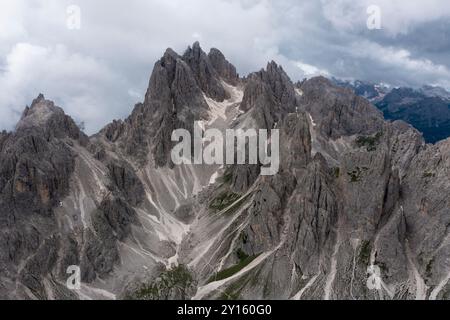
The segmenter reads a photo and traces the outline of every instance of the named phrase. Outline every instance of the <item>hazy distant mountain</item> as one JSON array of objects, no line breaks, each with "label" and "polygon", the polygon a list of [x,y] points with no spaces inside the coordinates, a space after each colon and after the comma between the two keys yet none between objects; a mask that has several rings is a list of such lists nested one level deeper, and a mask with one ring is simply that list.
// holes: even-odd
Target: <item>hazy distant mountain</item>
[{"label": "hazy distant mountain", "polygon": [[443,100],[450,101],[450,92],[441,87],[435,86],[424,85],[423,87],[419,89],[420,92],[429,97],[437,97],[442,99]]},{"label": "hazy distant mountain", "polygon": [[332,78],[331,80],[336,84],[340,86],[352,89],[356,94],[365,98],[372,102],[376,102],[384,98],[385,95],[391,90],[390,86],[383,84],[378,84],[356,80],[357,81],[348,81]]},{"label": "hazy distant mountain", "polygon": [[438,96],[429,94],[425,95],[422,90],[416,90],[407,88],[394,89],[381,100],[375,104],[383,113],[386,119],[403,120],[411,124],[417,129],[422,132],[426,141],[432,143],[442,140],[450,136],[450,100],[445,100]]},{"label": "hazy distant mountain", "polygon": [[[426,144],[418,131],[403,121],[385,122],[381,112],[365,99],[323,77],[315,77],[295,86],[280,65],[270,61],[266,68],[243,78],[216,48],[206,54],[196,42],[181,56],[169,48],[154,67],[144,101],[137,104],[128,119],[113,121],[93,137],[87,137],[64,111],[41,94],[25,110],[15,132],[0,132],[0,299],[45,299],[328,299],[446,299],[450,297],[449,267],[450,185],[448,175],[450,167],[450,138],[435,145]],[[280,129],[280,171],[275,176],[260,176],[261,165],[173,165],[170,160],[172,130],[178,128],[192,129],[193,121],[203,119],[207,128]],[[398,89],[385,96],[389,113],[402,112],[402,106],[421,102],[423,97],[407,90]],[[66,288],[67,267],[73,265],[81,267],[81,291]],[[367,287],[368,279],[377,276],[379,287]],[[363,92],[376,92],[366,87]]]}]

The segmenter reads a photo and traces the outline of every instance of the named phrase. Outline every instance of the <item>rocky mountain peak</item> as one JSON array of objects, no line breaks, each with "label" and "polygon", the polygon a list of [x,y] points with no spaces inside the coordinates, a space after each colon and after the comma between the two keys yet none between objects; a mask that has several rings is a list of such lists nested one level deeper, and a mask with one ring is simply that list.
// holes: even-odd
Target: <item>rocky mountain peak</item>
[{"label": "rocky mountain peak", "polygon": [[208,118],[209,108],[205,100],[204,93],[211,92],[218,92],[217,90],[209,91],[214,87],[223,89],[215,72],[213,78],[208,78],[207,75],[212,75],[214,71],[207,57],[198,44],[194,44],[193,48],[189,48],[182,57],[168,47],[163,56],[155,63],[150,79],[144,102],[136,105],[131,115],[123,122],[114,122],[106,126],[102,133],[106,135],[107,140],[118,143],[130,155],[134,156],[139,163],[146,163],[149,152],[153,155],[154,162],[160,167],[170,163],[171,132],[177,128],[192,129],[194,121]]},{"label": "rocky mountain peak", "polygon": [[298,104],[295,88],[289,77],[282,68],[273,61],[268,63],[266,68],[251,74],[247,77],[245,87],[243,100],[240,107],[242,111],[247,111],[251,110],[251,116],[254,120],[258,128],[272,128],[274,124],[284,118],[285,115],[296,111]]},{"label": "rocky mountain peak", "polygon": [[193,47],[189,46],[187,50],[188,51],[192,51],[195,57],[196,56],[198,58],[205,54],[205,53],[201,47],[199,41],[195,41],[192,46]]},{"label": "rocky mountain peak", "polygon": [[229,93],[225,89],[222,83],[222,79],[219,74],[213,66],[208,55],[201,49],[199,42],[195,42],[192,47],[188,47],[182,58],[188,64],[196,79],[198,84],[202,90],[207,95],[213,99],[220,102],[230,98]]},{"label": "rocky mountain peak", "polygon": [[45,99],[44,94],[39,94],[37,98],[34,99],[30,107],[26,107],[23,112],[20,120],[16,126],[16,133],[20,135],[37,134],[49,139],[50,137],[65,138],[70,138],[78,141],[84,145],[88,143],[88,138],[79,128],[71,117],[65,114],[62,108],[55,105],[53,101]]},{"label": "rocky mountain peak", "polygon": [[162,114],[173,115],[179,115],[187,112],[202,113],[202,109],[208,109],[203,97],[202,90],[192,69],[184,59],[171,49],[168,48],[162,58],[156,62],[150,78],[149,85],[143,106],[138,106],[134,111],[148,113],[141,116],[145,118],[155,119],[162,116]]},{"label": "rocky mountain peak", "polygon": [[273,60],[272,60],[268,62],[266,66],[266,71],[271,74],[280,73],[284,72],[284,71],[281,65],[279,65]]},{"label": "rocky mountain peak", "polygon": [[36,96],[38,97],[34,99],[32,103],[32,107],[39,104],[39,103],[44,101],[46,100],[43,94],[41,93],[38,94],[40,95]]},{"label": "rocky mountain peak", "polygon": [[208,54],[209,59],[212,65],[222,79],[232,85],[236,85],[239,80],[239,76],[237,72],[235,67],[227,60],[221,51],[215,48],[211,48],[210,52]]},{"label": "rocky mountain peak", "polygon": [[39,126],[44,126],[51,117],[56,114],[64,114],[64,111],[60,108],[55,106],[53,102],[49,100],[46,100],[43,94],[39,94],[37,98],[34,99],[30,107],[27,106],[23,112],[21,119],[17,125],[17,129],[28,127]]},{"label": "rocky mountain peak", "polygon": [[165,52],[164,53],[163,58],[173,58],[175,60],[180,57],[172,48],[167,48]]}]

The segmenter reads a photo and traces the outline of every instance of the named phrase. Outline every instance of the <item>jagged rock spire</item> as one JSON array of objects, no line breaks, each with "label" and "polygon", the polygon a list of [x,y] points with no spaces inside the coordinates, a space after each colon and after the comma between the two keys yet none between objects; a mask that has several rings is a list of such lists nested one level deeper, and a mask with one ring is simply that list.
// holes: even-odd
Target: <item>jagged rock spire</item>
[{"label": "jagged rock spire", "polygon": [[211,98],[218,101],[222,101],[230,97],[228,93],[223,86],[218,72],[214,68],[207,54],[201,49],[199,42],[195,42],[192,47],[189,47],[183,55],[183,59],[190,67],[201,89]]},{"label": "jagged rock spire", "polygon": [[41,93],[33,101],[30,107],[26,107],[23,112],[20,120],[16,126],[16,134],[24,134],[33,133],[42,135],[49,139],[50,135],[52,137],[64,138],[67,137],[78,141],[84,145],[88,143],[88,137],[83,133],[70,116],[66,115],[62,108],[55,105],[53,101],[45,99],[44,95]]},{"label": "jagged rock spire", "polygon": [[272,128],[275,122],[280,121],[286,114],[295,112],[297,105],[297,100],[294,86],[284,70],[273,61],[267,64],[266,69],[249,75],[247,79],[244,93],[244,97],[240,108],[244,111],[251,110],[252,116],[257,122],[258,127],[265,128]]},{"label": "jagged rock spire", "polygon": [[134,155],[144,162],[149,151],[148,149],[152,149],[154,160],[160,167],[170,163],[169,156],[171,143],[170,138],[171,132],[177,128],[184,128],[191,130],[195,120],[207,119],[209,110],[204,95],[217,101],[222,101],[231,97],[228,91],[224,88],[223,81],[233,84],[237,83],[239,78],[234,67],[228,62],[220,51],[213,48],[208,56],[196,41],[192,46],[188,48],[182,56],[178,55],[174,50],[168,48],[162,57],[155,64],[150,79],[144,102],[141,104],[137,104],[131,115],[124,123],[117,121],[112,123],[102,130],[108,140],[113,141],[122,140],[128,154]]},{"label": "jagged rock spire", "polygon": [[215,48],[211,48],[210,52],[208,54],[209,59],[212,65],[222,79],[232,85],[236,85],[239,80],[239,76],[237,72],[235,67],[227,60],[221,51]]}]

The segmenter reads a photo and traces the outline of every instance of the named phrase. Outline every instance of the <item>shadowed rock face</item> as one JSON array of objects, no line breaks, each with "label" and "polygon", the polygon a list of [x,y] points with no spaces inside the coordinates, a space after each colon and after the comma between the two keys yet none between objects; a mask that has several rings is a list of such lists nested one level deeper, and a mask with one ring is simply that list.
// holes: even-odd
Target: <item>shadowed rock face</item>
[{"label": "shadowed rock face", "polygon": [[[43,280],[56,265],[59,248],[69,235],[59,232],[53,209],[69,191],[70,186],[69,179],[74,170],[76,155],[71,148],[71,144],[87,145],[88,139],[77,127],[70,117],[66,116],[62,110],[40,95],[24,112],[15,132],[2,136],[2,146],[0,152],[0,213],[0,240],[1,244],[0,265],[2,279],[7,279],[5,287],[0,296],[6,298],[14,291],[17,297],[23,297],[23,288],[26,287],[36,298],[46,298]],[[73,294],[61,288],[59,297],[71,298]],[[55,289],[59,288],[59,284],[52,283]]]},{"label": "shadowed rock face", "polygon": [[97,276],[106,276],[112,272],[115,266],[120,260],[119,252],[117,246],[117,241],[124,241],[131,233],[132,224],[138,222],[136,213],[132,207],[126,202],[118,198],[105,200],[101,203],[98,209],[92,212],[92,225],[93,229],[86,231],[86,242],[81,258],[82,280],[89,283],[95,280]]},{"label": "shadowed rock face", "polygon": [[200,88],[210,97],[220,102],[226,99],[230,98],[229,93],[224,88],[218,73],[227,73],[225,69],[231,67],[224,61],[220,61],[220,58],[217,53],[212,55],[216,66],[220,68],[219,72],[214,68],[209,56],[202,50],[199,43],[195,42],[193,46],[187,49],[182,58],[190,67],[195,77]]},{"label": "shadowed rock face", "polygon": [[123,194],[126,201],[135,206],[142,202],[144,197],[145,193],[142,183],[127,163],[121,164],[112,162],[107,165],[109,171],[110,179],[112,182],[110,189],[114,192],[118,194]]},{"label": "shadowed rock face", "polygon": [[[88,144],[88,139],[78,128],[70,117],[66,116],[62,110],[41,95],[34,100],[31,106],[26,108],[15,132],[9,134],[3,133],[1,140],[1,153],[2,161],[0,166],[1,178],[0,187],[3,199],[13,201],[18,215],[30,209],[35,212],[39,212],[46,216],[49,211],[68,190],[68,180],[74,168],[74,159],[76,155],[72,152],[67,141],[74,141],[84,146]],[[35,210],[32,205],[36,205]]]},{"label": "shadowed rock face", "polygon": [[215,48],[211,48],[210,52],[208,53],[208,57],[210,61],[212,66],[216,71],[221,78],[227,82],[232,85],[237,85],[239,82],[239,76],[237,72],[235,67],[231,64],[219,50]]},{"label": "shadowed rock face", "polygon": [[297,97],[292,83],[282,68],[272,61],[268,63],[266,68],[256,73],[253,73],[248,76],[242,103],[240,107],[243,111],[251,113],[251,117],[255,119],[257,127],[269,129],[273,127],[275,122],[279,121],[288,113],[295,112],[297,104]]},{"label": "shadowed rock face", "polygon": [[[240,80],[235,69],[216,48],[206,55],[197,42],[181,56],[169,48],[155,65],[144,102],[137,104],[128,119],[114,121],[89,139],[63,111],[41,95],[26,109],[14,133],[0,132],[0,298],[46,299],[111,298],[135,297],[141,299],[195,298],[274,299],[445,299],[450,295],[449,196],[450,141],[446,140],[434,145],[426,145],[420,133],[402,121],[386,122],[374,106],[348,89],[337,87],[322,76],[294,85],[281,67],[272,61],[262,70]],[[170,161],[172,130],[180,128],[191,130],[194,120],[206,120],[208,128],[280,129],[280,170],[275,176],[260,176],[260,165],[208,166],[173,166]],[[80,266],[82,285],[80,292],[66,288],[67,266]],[[368,271],[376,267],[383,285],[376,291],[367,287]]]}]

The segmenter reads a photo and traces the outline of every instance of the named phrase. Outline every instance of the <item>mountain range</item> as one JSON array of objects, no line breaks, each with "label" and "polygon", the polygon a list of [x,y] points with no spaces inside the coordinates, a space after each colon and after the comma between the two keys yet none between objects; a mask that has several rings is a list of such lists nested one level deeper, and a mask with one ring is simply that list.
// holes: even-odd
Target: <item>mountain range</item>
[{"label": "mountain range", "polygon": [[361,81],[356,81],[352,82],[333,79],[336,84],[350,88],[358,95],[362,96],[370,101],[382,111],[385,119],[392,120],[402,120],[412,125],[423,134],[426,142],[431,143],[435,143],[450,136],[450,93],[442,87],[426,85],[420,88],[413,88],[403,87],[393,88],[386,85],[369,83]]},{"label": "mountain range", "polygon": [[[272,61],[262,70],[241,78],[232,64],[216,48],[205,53],[197,42],[181,55],[170,49],[155,63],[144,102],[136,104],[129,118],[112,122],[89,138],[63,110],[41,94],[26,108],[14,132],[0,132],[0,298],[5,299],[446,299],[450,297],[450,181],[450,138],[428,145],[419,131],[404,121],[385,121],[382,112],[366,99],[324,77],[316,77],[294,85],[281,66]],[[170,158],[172,130],[182,128],[192,131],[194,121],[202,120],[207,128],[280,129],[280,171],[274,176],[260,176],[261,165],[174,165]],[[66,286],[69,266],[80,266],[81,288],[72,291]],[[395,89],[382,98],[398,103]],[[374,278],[377,286],[367,285]],[[390,104],[388,112],[397,112]]]}]

